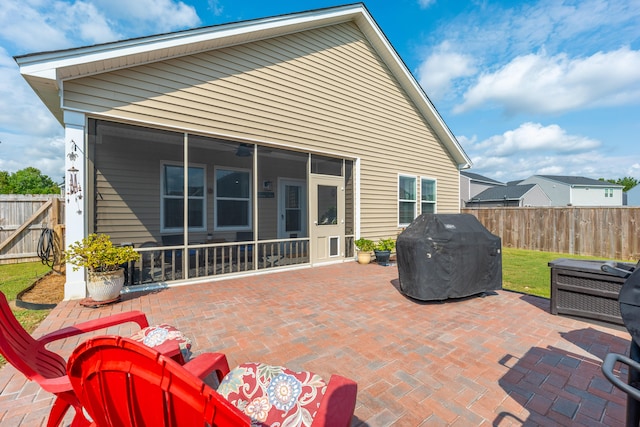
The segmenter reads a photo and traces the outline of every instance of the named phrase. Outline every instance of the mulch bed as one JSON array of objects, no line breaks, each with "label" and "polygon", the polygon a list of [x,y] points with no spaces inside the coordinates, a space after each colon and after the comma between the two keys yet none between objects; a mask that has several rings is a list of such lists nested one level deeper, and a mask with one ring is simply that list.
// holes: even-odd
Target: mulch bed
[{"label": "mulch bed", "polygon": [[62,301],[64,297],[64,286],[66,279],[64,272],[63,273],[52,271],[47,274],[35,282],[33,286],[21,295],[20,299],[25,302],[35,304],[56,304]]}]

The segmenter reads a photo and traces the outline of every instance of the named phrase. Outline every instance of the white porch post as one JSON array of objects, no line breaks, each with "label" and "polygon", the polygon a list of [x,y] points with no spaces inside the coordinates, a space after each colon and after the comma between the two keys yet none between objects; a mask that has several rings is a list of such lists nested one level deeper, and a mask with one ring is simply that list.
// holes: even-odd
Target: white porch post
[{"label": "white porch post", "polygon": [[[85,114],[69,111],[64,111],[65,141],[65,195],[66,199],[65,214],[65,243],[67,247],[71,244],[84,238],[87,232],[86,199],[85,191],[87,184],[85,177],[87,159],[86,154],[87,145],[85,141]],[[66,281],[64,291],[64,300],[81,299],[87,296],[84,267],[74,271],[72,265],[66,263]],[[80,190],[74,194],[69,193],[71,186],[69,169],[76,168],[75,175]]]}]

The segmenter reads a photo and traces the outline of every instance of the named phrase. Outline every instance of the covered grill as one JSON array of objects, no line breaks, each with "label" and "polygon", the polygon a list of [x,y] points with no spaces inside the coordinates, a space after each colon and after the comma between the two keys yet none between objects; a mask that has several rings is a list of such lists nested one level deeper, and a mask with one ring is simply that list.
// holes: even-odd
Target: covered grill
[{"label": "covered grill", "polygon": [[[627,426],[637,427],[640,423],[640,345],[640,300],[640,262],[634,267],[618,268],[609,264],[602,265],[602,270],[610,273],[614,272],[622,277],[626,277],[626,281],[622,286],[618,298],[622,320],[631,337],[630,352],[628,357],[619,354],[611,353],[606,356],[602,366],[602,371],[609,381],[627,394]],[[614,374],[614,369],[617,362],[627,365],[629,369],[627,384]]]},{"label": "covered grill", "polygon": [[500,238],[490,233],[478,220],[475,216],[468,214],[423,214],[415,219],[399,236],[396,243],[396,250],[401,292],[410,297],[425,301],[465,297],[502,288],[502,271],[501,242]]}]

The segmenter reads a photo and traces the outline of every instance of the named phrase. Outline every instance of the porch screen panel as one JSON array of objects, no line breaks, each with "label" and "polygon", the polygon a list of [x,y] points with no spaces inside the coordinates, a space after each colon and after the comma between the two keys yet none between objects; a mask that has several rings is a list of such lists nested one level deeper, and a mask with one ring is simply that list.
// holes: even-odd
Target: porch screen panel
[{"label": "porch screen panel", "polygon": [[305,153],[297,152],[271,147],[258,146],[257,179],[259,187],[257,192],[258,240],[268,240],[282,238],[303,238],[308,236],[307,185],[307,179],[309,155]]}]

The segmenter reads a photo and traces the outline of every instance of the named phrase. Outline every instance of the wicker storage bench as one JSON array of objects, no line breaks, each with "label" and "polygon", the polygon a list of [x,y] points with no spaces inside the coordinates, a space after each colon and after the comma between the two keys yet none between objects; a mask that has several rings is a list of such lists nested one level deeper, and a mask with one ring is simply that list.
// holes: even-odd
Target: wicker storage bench
[{"label": "wicker storage bench", "polygon": [[605,263],[612,261],[590,260],[580,260],[561,258],[553,261],[548,264],[551,269],[551,296],[550,313],[555,314],[562,314],[581,317],[623,325],[618,300],[620,290],[626,279],[603,271],[600,267]]}]

